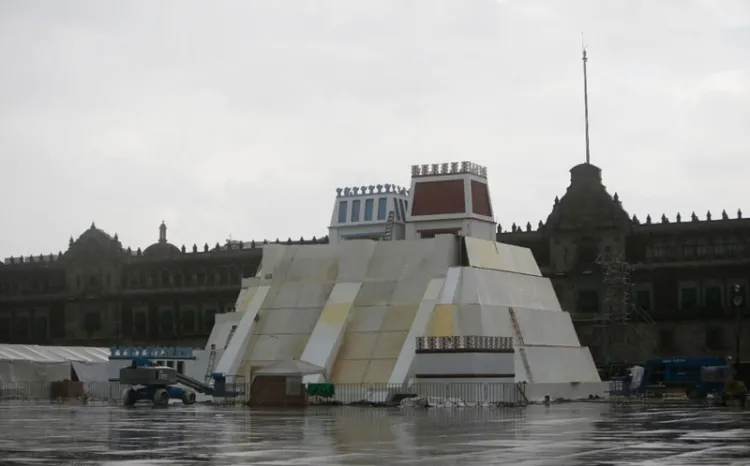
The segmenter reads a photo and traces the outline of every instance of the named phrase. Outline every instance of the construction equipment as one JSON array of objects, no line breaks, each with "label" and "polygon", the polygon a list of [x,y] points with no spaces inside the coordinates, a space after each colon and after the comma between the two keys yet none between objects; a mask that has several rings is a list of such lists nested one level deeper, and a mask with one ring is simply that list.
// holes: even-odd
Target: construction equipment
[{"label": "construction equipment", "polygon": [[125,385],[133,385],[126,390],[124,396],[124,406],[131,406],[140,401],[147,401],[152,402],[154,406],[166,406],[170,399],[181,399],[187,405],[195,403],[196,395],[194,391],[184,389],[175,385],[180,381],[179,374],[175,369],[165,366],[157,366],[146,358],[135,358],[129,367],[121,368],[119,382]]},{"label": "construction equipment", "polygon": [[747,388],[745,382],[739,378],[738,368],[738,364],[730,358],[727,358],[727,365],[716,367],[706,367],[702,369],[701,376],[702,380],[723,385],[722,390],[715,399],[715,404],[721,406],[727,406],[736,400],[742,409],[745,407],[747,398]]},{"label": "construction equipment", "polygon": [[593,318],[597,345],[601,351],[599,366],[609,373],[614,366],[623,366],[629,353],[639,359],[655,353],[656,343],[653,334],[654,321],[647,311],[631,300],[633,284],[630,279],[634,267],[616,253],[609,252],[598,255],[596,262],[601,268],[603,292],[603,310]]},{"label": "construction equipment", "polygon": [[727,364],[727,358],[721,357],[700,357],[696,358],[657,358],[645,362],[643,368],[643,375],[639,386],[630,388],[636,393],[651,396],[661,397],[667,392],[678,390],[682,391],[689,399],[704,398],[710,394],[714,395],[722,392],[724,388],[724,380],[719,380],[705,375],[716,373],[716,368],[724,368]]},{"label": "construction equipment", "polygon": [[[186,405],[196,403],[196,392],[217,397],[230,398],[238,396],[241,392],[227,390],[226,378],[225,374],[211,373],[212,381],[204,383],[180,373],[172,367],[156,365],[152,359],[167,360],[196,360],[192,349],[187,348],[111,348],[109,360],[132,360],[131,364],[120,369],[119,379],[111,379],[125,385],[131,385],[124,394],[124,406],[132,406],[141,401],[151,402],[155,406],[166,406],[170,399],[180,399]],[[176,385],[180,384],[188,388],[188,390]]]},{"label": "construction equipment", "polygon": [[702,399],[712,394],[717,404],[725,406],[733,401],[738,401],[740,405],[744,407],[747,394],[747,389],[744,381],[739,379],[736,366],[730,357],[697,357],[695,358],[663,358],[653,359],[645,362],[642,369],[642,375],[637,378],[633,376],[634,370],[631,370],[631,376],[617,377],[611,380],[617,387],[617,394],[632,394],[647,397],[663,397],[673,391],[682,391],[689,399]]}]

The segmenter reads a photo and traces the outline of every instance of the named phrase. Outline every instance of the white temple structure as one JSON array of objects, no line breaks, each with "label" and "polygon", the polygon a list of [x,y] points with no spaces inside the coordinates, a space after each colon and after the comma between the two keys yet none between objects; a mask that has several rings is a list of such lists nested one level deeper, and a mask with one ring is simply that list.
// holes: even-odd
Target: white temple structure
[{"label": "white temple structure", "polygon": [[[337,190],[330,228],[330,245],[264,245],[262,263],[256,277],[245,279],[233,313],[219,315],[206,348],[216,350],[216,372],[244,375],[281,359],[298,358],[326,368],[325,376],[308,376],[309,381],[327,380],[339,384],[407,384],[425,377],[457,383],[504,381],[524,382],[528,399],[548,397],[571,399],[605,395],[606,387],[601,381],[588,348],[581,346],[569,314],[562,310],[549,279],[543,277],[529,249],[496,243],[493,209],[487,185],[487,169],[468,162],[413,166],[410,190],[389,185]],[[491,356],[478,354],[470,360],[450,356],[468,341],[479,353],[491,353],[498,341],[506,341],[495,365]],[[441,351],[417,362],[417,341],[421,347],[440,345]]]}]

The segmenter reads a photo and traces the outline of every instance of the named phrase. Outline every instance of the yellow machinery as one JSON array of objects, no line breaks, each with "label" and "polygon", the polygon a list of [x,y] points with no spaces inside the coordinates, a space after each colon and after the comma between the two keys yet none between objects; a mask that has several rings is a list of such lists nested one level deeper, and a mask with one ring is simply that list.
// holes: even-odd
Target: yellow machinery
[{"label": "yellow machinery", "polygon": [[747,389],[745,383],[740,380],[727,380],[724,385],[724,389],[719,398],[721,404],[727,406],[731,401],[737,400],[742,408],[744,408],[746,404],[747,394]]}]

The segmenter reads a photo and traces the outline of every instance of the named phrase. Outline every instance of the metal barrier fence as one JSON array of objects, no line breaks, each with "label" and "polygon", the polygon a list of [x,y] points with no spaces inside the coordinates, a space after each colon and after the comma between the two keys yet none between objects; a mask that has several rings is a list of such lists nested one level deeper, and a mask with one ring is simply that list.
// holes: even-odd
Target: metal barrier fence
[{"label": "metal barrier fence", "polygon": [[[470,383],[423,383],[401,384],[335,384],[335,395],[329,398],[311,397],[309,401],[313,404],[324,404],[379,403],[383,403],[394,399],[415,396],[422,398],[432,397],[445,399],[450,398],[457,399],[470,404],[523,404],[526,400],[522,386],[514,383]],[[0,398],[19,400],[51,400],[51,382],[5,382],[0,385]],[[123,395],[127,387],[115,382],[90,382],[83,384],[83,391],[88,401],[93,401],[119,404],[123,403]],[[236,387],[244,395],[234,398],[214,398],[213,403],[232,404],[244,404],[250,400],[250,384],[246,383],[243,390]]]},{"label": "metal barrier fence", "polygon": [[512,383],[420,383],[406,384],[335,384],[335,395],[329,399],[319,400],[311,400],[311,402],[333,402],[345,404],[362,402],[381,403],[391,400],[395,397],[405,397],[409,396],[459,399],[465,403],[476,404],[518,404],[526,401],[522,386]]}]

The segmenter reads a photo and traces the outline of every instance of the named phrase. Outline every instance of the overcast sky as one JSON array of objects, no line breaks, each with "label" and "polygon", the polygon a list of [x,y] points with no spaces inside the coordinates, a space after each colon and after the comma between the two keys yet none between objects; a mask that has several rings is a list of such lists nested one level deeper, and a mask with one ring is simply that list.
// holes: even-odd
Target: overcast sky
[{"label": "overcast sky", "polygon": [[408,185],[411,164],[468,160],[488,166],[496,218],[504,227],[547,218],[555,196],[563,194],[569,182],[569,169],[584,160],[581,32],[588,46],[592,161],[603,169],[604,184],[619,195],[627,210],[640,216],[712,211],[750,209],[750,3],[746,0],[548,0],[411,0],[81,1],[0,0],[0,219],[0,257],[65,251],[70,236],[78,237],[94,220],[97,226],[119,237],[125,246],[144,247],[157,240],[159,222],[167,221],[169,239],[177,245],[243,239],[324,236],[327,232],[337,187],[386,183]]}]

